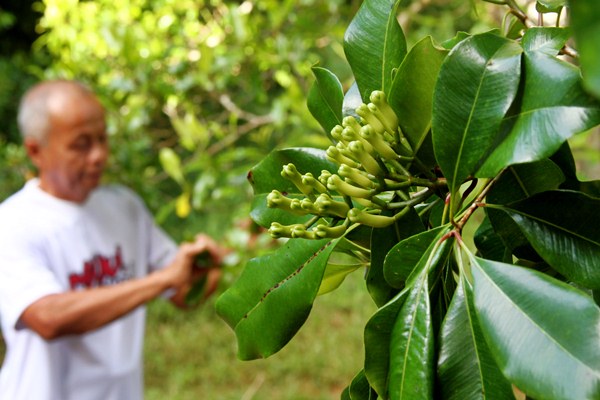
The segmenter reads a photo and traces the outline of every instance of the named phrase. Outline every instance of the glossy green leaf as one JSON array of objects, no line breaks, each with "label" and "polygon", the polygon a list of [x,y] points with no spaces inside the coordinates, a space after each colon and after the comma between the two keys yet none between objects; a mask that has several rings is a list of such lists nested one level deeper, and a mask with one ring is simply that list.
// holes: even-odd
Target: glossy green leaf
[{"label": "glossy green leaf", "polygon": [[495,231],[490,221],[489,213],[484,219],[476,231],[473,239],[479,255],[480,255],[484,258],[497,261],[510,261],[512,255],[504,244],[502,238]]},{"label": "glossy green leaf", "polygon": [[435,154],[441,168],[447,180],[452,193],[456,192],[465,179],[474,173],[481,159],[489,148],[502,121],[516,94],[519,82],[520,72],[521,47],[515,42],[490,33],[486,33],[467,38],[454,47],[442,65],[434,92],[432,129]]},{"label": "glossy green leaf", "polygon": [[323,128],[332,142],[334,141],[330,134],[330,132],[335,125],[341,125],[342,119],[342,108],[344,96],[342,85],[336,75],[324,68],[318,67],[312,67],[313,74],[315,75],[316,80],[309,91],[307,99],[307,105],[310,112]]},{"label": "glossy green leaf", "polygon": [[344,41],[344,50],[355,77],[363,102],[368,103],[371,92],[375,90],[382,90],[388,94],[391,86],[393,69],[398,68],[406,54],[406,40],[397,19],[398,0],[365,0],[345,32]]},{"label": "glossy green leaf", "polygon": [[384,275],[386,280],[392,287],[399,288],[404,287],[405,282],[424,256],[430,249],[431,243],[439,237],[440,232],[445,230],[444,226],[410,236],[399,242],[387,253],[383,267]]},{"label": "glossy green leaf", "polygon": [[600,98],[600,26],[598,23],[600,16],[600,3],[595,0],[577,0],[570,2],[571,16],[571,24],[574,32],[576,44],[580,56],[579,59],[583,76],[584,87],[597,98]]},{"label": "glossy green leaf", "polygon": [[559,10],[567,5],[567,0],[537,0],[536,5],[536,10],[543,13],[554,12],[558,12]]},{"label": "glossy green leaf", "polygon": [[448,52],[447,50],[436,47],[429,36],[420,41],[412,48],[404,59],[394,79],[388,97],[388,101],[398,116],[401,129],[415,151],[420,149],[431,127],[433,92],[440,67]]},{"label": "glossy green leaf", "polygon": [[[565,178],[560,168],[552,161],[546,159],[537,162],[510,166],[501,176],[487,196],[486,201],[495,204],[505,204],[524,199],[544,191],[558,189]],[[495,233],[499,235],[506,247],[518,257],[530,260],[536,260],[540,257],[534,252],[525,236],[516,224],[510,217],[501,211],[489,208],[486,211]]]},{"label": "glossy green leaf", "polygon": [[434,340],[429,295],[429,283],[428,272],[425,268],[409,290],[405,301],[397,317],[391,334],[390,349],[389,400],[416,400],[420,399],[427,400],[432,398],[434,379]]},{"label": "glossy green leaf", "polygon": [[493,358],[483,336],[473,303],[473,294],[468,282],[464,278],[460,279],[459,284],[445,318],[440,335],[440,347],[438,359],[438,375],[442,398],[446,400],[499,400],[503,399],[514,400],[511,384],[505,379]]},{"label": "glossy green leaf", "polygon": [[377,306],[381,306],[388,302],[397,292],[403,285],[392,286],[385,276],[385,264],[390,251],[398,242],[424,231],[424,226],[414,209],[409,212],[393,225],[385,228],[377,229],[373,229],[371,240],[371,264],[367,276],[367,288],[370,294]]},{"label": "glossy green leaf", "polygon": [[533,398],[563,400],[600,398],[600,310],[590,297],[569,285],[529,269],[472,257],[472,270],[474,290],[474,302],[482,331],[497,363],[505,376],[519,388]]},{"label": "glossy green leaf", "polygon": [[588,288],[600,289],[600,217],[600,199],[591,197],[579,192],[569,191],[548,191],[509,205],[501,207],[515,222],[537,252],[549,265],[572,281]]},{"label": "glossy green leaf", "polygon": [[319,290],[318,295],[322,295],[331,292],[339,287],[348,275],[360,268],[364,268],[366,266],[364,262],[345,254],[339,254],[335,252],[331,255],[325,270],[323,278]]},{"label": "glossy green leaf", "polygon": [[364,370],[361,370],[353,379],[351,383],[345,392],[348,400],[377,400],[377,395],[370,386],[368,381],[365,375]]},{"label": "glossy green leaf", "polygon": [[438,241],[451,229],[447,226],[436,228],[437,235],[421,258],[417,266],[407,280],[406,287],[374,314],[365,326],[365,373],[371,385],[381,398],[386,398],[388,391],[388,386],[390,370],[390,348],[392,332],[394,328],[396,319],[409,294],[411,289],[424,271],[432,271],[444,263],[451,240],[446,240],[438,246]]},{"label": "glossy green leaf", "polygon": [[525,81],[521,107],[517,114],[507,117],[505,123],[513,126],[504,137],[498,138],[494,151],[490,154],[476,174],[479,177],[492,177],[505,167],[513,164],[530,162],[549,157],[569,138],[575,134],[588,130],[600,123],[600,105],[583,90],[580,72],[578,68],[555,57],[556,49],[566,39],[565,30],[558,28],[533,28],[528,30],[523,39],[523,44],[525,51]]},{"label": "glossy green leaf", "polygon": [[217,313],[234,329],[238,342],[238,357],[243,360],[267,357],[279,351],[296,333],[307,319],[320,286],[327,261],[337,241],[292,239],[275,252],[249,261],[240,277],[218,300],[216,304]]},{"label": "glossy green leaf", "polygon": [[380,397],[387,398],[388,386],[388,378],[390,363],[390,352],[391,334],[398,314],[408,295],[408,289],[406,288],[400,292],[384,306],[378,309],[376,313],[370,318],[365,327],[365,373],[370,384]]}]

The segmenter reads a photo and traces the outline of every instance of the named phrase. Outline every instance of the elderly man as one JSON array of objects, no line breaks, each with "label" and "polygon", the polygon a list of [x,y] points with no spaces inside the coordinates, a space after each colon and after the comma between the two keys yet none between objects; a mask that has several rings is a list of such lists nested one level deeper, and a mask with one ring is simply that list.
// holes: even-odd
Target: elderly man
[{"label": "elderly man", "polygon": [[[143,398],[142,356],[145,316],[144,304],[158,296],[168,296],[180,307],[191,285],[201,275],[192,263],[195,256],[208,250],[215,265],[220,262],[220,249],[210,238],[199,234],[195,242],[176,246],[154,222],[141,200],[129,190],[119,185],[99,185],[108,155],[108,149],[104,110],[94,94],[83,85],[73,81],[58,80],[39,83],[26,93],[20,105],[18,120],[26,151],[40,174],[0,205],[0,313],[2,330],[7,346],[5,361],[0,371],[0,399],[13,400],[88,400],[134,400]],[[218,274],[216,269],[209,271],[209,280],[214,282]]]}]

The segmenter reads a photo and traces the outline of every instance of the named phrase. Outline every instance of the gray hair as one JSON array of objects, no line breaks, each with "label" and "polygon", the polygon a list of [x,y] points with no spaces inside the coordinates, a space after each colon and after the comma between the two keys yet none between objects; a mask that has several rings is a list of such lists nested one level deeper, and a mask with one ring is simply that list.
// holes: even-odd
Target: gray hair
[{"label": "gray hair", "polygon": [[19,105],[17,120],[20,131],[23,139],[30,138],[35,139],[41,142],[45,141],[50,130],[51,126],[51,109],[50,105],[53,98],[76,95],[83,96],[94,96],[93,90],[78,81],[58,79],[60,80],[54,80],[44,81],[35,85],[24,94]]}]

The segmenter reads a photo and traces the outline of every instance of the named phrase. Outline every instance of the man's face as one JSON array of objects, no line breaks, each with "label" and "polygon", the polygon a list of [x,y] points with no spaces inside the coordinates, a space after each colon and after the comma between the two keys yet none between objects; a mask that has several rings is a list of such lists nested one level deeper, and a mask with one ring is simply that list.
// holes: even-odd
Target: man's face
[{"label": "man's face", "polygon": [[52,109],[50,121],[51,126],[45,143],[38,143],[32,151],[31,144],[27,146],[32,160],[39,170],[40,186],[43,190],[59,198],[79,203],[84,202],[92,190],[99,185],[108,155],[108,148],[104,110],[97,100],[91,96],[75,96],[61,99],[60,104]]}]

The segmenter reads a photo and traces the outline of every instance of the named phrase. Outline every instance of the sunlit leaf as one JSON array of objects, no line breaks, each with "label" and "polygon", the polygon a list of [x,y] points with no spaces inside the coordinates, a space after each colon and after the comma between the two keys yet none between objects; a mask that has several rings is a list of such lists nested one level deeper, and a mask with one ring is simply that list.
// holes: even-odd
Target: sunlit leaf
[{"label": "sunlit leaf", "polygon": [[513,127],[506,136],[497,138],[497,145],[476,174],[479,177],[492,177],[508,165],[535,161],[551,156],[569,138],[575,134],[588,130],[600,123],[600,104],[585,92],[582,87],[581,75],[578,68],[571,64],[555,57],[557,47],[566,40],[564,30],[557,28],[533,28],[528,30],[523,39],[523,44],[525,51],[525,81],[521,109],[517,114],[507,117],[505,124]]},{"label": "sunlit leaf", "polygon": [[311,113],[323,128],[328,136],[333,141],[330,135],[332,128],[342,122],[342,107],[344,96],[342,86],[338,78],[331,72],[325,68],[317,67],[312,67],[313,74],[315,75],[316,81],[312,86],[308,94],[307,103],[308,108]]},{"label": "sunlit leaf", "polygon": [[357,262],[351,263],[332,263],[331,259],[326,268],[318,293],[319,296],[330,292],[338,288],[348,275],[360,268],[365,267],[364,263]]},{"label": "sunlit leaf", "polygon": [[377,305],[381,306],[388,302],[397,292],[403,285],[391,285],[385,275],[385,264],[389,255],[390,249],[400,241],[410,237],[423,231],[424,227],[418,215],[414,210],[410,210],[407,214],[394,224],[385,228],[373,229],[371,240],[371,263],[367,277],[367,288],[371,296]]},{"label": "sunlit leaf", "polygon": [[365,0],[345,32],[344,41],[344,50],[355,77],[363,101],[367,103],[372,90],[382,90],[387,93],[390,89],[392,81],[392,71],[400,65],[406,53],[406,43],[404,35],[396,17],[399,0]]},{"label": "sunlit leaf", "polygon": [[505,114],[515,97],[519,83],[520,71],[521,47],[515,42],[490,33],[486,33],[467,38],[454,47],[442,65],[434,92],[432,133],[436,157],[452,192],[456,192],[465,179],[476,171],[478,164],[490,146]]},{"label": "sunlit leaf", "polygon": [[554,12],[558,12],[559,10],[567,5],[567,0],[537,0],[536,5],[536,10],[543,13]]},{"label": "sunlit leaf", "polygon": [[413,400],[421,399],[426,400],[431,398],[433,394],[434,374],[434,342],[429,295],[429,283],[428,272],[425,268],[409,290],[405,301],[397,317],[391,333],[390,350],[390,366],[388,390],[390,400]]},{"label": "sunlit leaf", "polygon": [[500,208],[512,218],[537,252],[550,266],[571,280],[586,287],[596,289],[600,288],[600,227],[600,199],[590,197],[580,192],[568,191],[547,191],[529,198]]},{"label": "sunlit leaf", "polygon": [[505,376],[521,390],[534,398],[563,400],[600,398],[600,309],[591,298],[573,287],[534,270],[472,257],[472,272],[474,284],[474,301],[482,331],[497,363]]},{"label": "sunlit leaf", "polygon": [[159,155],[159,159],[162,166],[166,173],[179,184],[183,185],[185,181],[182,170],[181,161],[179,157],[172,148],[165,147],[160,150]]},{"label": "sunlit leaf", "polygon": [[394,78],[388,98],[390,104],[398,116],[400,127],[410,143],[414,151],[419,151],[431,127],[433,91],[441,64],[449,51],[436,47],[430,37],[426,37],[413,46],[405,58]]},{"label": "sunlit leaf", "polygon": [[496,364],[484,339],[474,307],[472,290],[463,277],[460,281],[444,321],[440,336],[441,341],[438,362],[438,374],[443,400],[485,400],[514,399],[510,384],[504,377]]},{"label": "sunlit leaf", "polygon": [[241,276],[217,301],[216,308],[219,315],[234,329],[238,342],[238,357],[243,360],[267,357],[279,351],[296,333],[307,319],[320,286],[327,261],[337,241],[293,239],[273,253],[251,260],[246,266]]},{"label": "sunlit leaf", "polygon": [[569,2],[571,11],[570,17],[575,37],[577,48],[580,56],[579,59],[582,71],[584,84],[585,88],[597,98],[600,98],[600,26],[597,21],[600,16],[600,3],[595,0],[578,0]]}]

